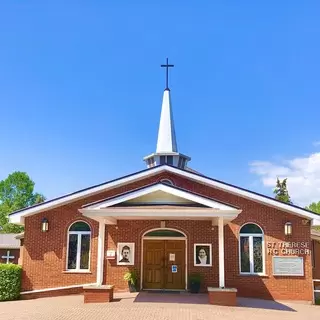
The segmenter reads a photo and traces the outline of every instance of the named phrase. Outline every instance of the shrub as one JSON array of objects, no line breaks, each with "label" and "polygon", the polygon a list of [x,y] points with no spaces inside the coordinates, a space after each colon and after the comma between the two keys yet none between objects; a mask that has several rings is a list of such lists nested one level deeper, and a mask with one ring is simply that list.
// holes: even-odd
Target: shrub
[{"label": "shrub", "polygon": [[20,295],[21,283],[21,273],[22,269],[21,266],[14,264],[0,264],[0,301],[13,300],[18,299]]},{"label": "shrub", "polygon": [[130,271],[129,271],[124,274],[124,280],[128,281],[130,284],[135,285],[136,285],[137,281],[137,272],[134,270]]},{"label": "shrub", "polygon": [[316,298],[315,301],[315,305],[320,305],[320,297],[318,298]]}]

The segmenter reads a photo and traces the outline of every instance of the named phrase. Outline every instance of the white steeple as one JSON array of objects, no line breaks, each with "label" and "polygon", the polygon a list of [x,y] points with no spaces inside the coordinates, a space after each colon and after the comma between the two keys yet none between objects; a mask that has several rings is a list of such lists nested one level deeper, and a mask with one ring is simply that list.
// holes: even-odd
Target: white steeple
[{"label": "white steeple", "polygon": [[161,113],[159,128],[157,144],[156,153],[171,152],[178,152],[175,131],[172,111],[170,95],[170,89],[164,89]]},{"label": "white steeple", "polygon": [[168,65],[168,57],[166,65],[161,65],[161,67],[166,67],[166,88],[163,94],[162,106],[158,134],[158,138],[157,143],[156,152],[150,155],[145,157],[144,160],[147,164],[148,167],[153,167],[159,165],[166,164],[184,169],[186,168],[187,162],[191,160],[191,158],[178,152],[172,110],[171,103],[170,90],[168,86],[168,68],[175,65]]}]

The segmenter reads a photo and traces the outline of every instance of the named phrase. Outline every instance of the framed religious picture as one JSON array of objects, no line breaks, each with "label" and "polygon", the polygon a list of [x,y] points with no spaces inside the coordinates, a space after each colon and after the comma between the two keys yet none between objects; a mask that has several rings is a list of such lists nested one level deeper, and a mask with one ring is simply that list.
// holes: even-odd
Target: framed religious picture
[{"label": "framed religious picture", "polygon": [[117,243],[117,265],[134,265],[134,257],[135,253],[134,251],[135,247],[135,243]]},{"label": "framed religious picture", "polygon": [[194,244],[194,266],[202,266],[207,267],[212,266],[212,244]]}]

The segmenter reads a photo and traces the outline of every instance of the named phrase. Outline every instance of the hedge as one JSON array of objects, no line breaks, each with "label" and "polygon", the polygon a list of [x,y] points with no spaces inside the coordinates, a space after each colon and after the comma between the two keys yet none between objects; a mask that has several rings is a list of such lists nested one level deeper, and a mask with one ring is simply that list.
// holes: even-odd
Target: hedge
[{"label": "hedge", "polygon": [[14,264],[0,264],[0,301],[14,300],[18,299],[20,295],[21,283],[21,273],[22,269],[21,266]]}]

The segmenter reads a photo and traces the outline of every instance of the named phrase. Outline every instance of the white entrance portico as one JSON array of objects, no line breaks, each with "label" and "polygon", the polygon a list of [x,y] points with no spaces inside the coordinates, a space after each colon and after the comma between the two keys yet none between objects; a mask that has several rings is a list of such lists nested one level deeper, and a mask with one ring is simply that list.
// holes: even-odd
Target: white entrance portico
[{"label": "white entrance portico", "polygon": [[213,226],[218,226],[219,244],[219,288],[225,288],[224,255],[224,225],[236,218],[241,211],[241,209],[174,186],[159,182],[110,198],[101,200],[84,206],[79,210],[83,215],[99,222],[98,254],[97,275],[97,284],[101,286],[103,277],[105,225],[116,225],[119,220],[204,220],[211,221]]}]

